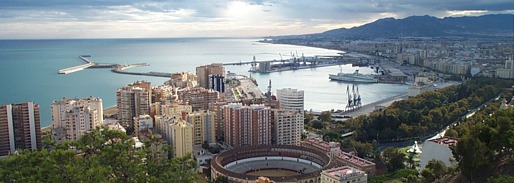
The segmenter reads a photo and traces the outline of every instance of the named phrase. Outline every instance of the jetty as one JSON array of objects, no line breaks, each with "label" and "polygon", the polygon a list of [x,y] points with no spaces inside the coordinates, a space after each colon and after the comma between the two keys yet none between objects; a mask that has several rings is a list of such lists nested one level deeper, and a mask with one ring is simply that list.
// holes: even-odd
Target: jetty
[{"label": "jetty", "polygon": [[171,73],[157,72],[132,72],[124,71],[125,69],[142,66],[149,66],[149,64],[145,63],[141,63],[139,64],[121,65],[115,65],[113,69],[111,71],[115,73],[133,75],[141,75],[148,76],[163,77],[170,78],[172,74]]},{"label": "jetty", "polygon": [[67,68],[59,70],[58,73],[61,74],[67,74],[79,71],[90,67],[95,65],[96,64],[92,62],[87,59],[86,57],[91,57],[88,55],[82,55],[78,57],[81,61],[85,62],[85,64],[77,66]]},{"label": "jetty", "polygon": [[79,71],[85,69],[94,69],[111,68],[112,72],[120,74],[135,75],[149,76],[170,78],[171,77],[172,73],[157,72],[133,72],[125,71],[125,69],[127,69],[137,67],[148,66],[150,65],[146,63],[128,64],[120,65],[122,64],[97,63],[91,61],[87,58],[92,57],[89,55],[82,55],[78,57],[81,61],[85,62],[85,64],[68,68],[62,69],[57,72],[60,74],[67,74]]}]

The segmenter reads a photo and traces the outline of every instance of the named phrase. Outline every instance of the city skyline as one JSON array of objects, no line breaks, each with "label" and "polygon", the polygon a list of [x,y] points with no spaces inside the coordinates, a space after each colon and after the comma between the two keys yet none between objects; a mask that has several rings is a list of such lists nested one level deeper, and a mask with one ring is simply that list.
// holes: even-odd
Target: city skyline
[{"label": "city skyline", "polygon": [[468,1],[458,0],[435,3],[427,0],[413,2],[384,0],[376,1],[333,1],[329,0],[317,3],[302,0],[298,1],[227,1],[223,0],[209,1],[174,1],[170,2],[152,1],[139,1],[135,2],[119,0],[113,1],[33,1],[29,0],[21,1],[8,0],[0,2],[0,28],[4,31],[0,32],[0,39],[43,39],[66,38],[147,38],[170,37],[254,37],[301,34],[317,33],[338,28],[350,28],[372,22],[378,19],[390,17],[397,18],[403,18],[414,15],[428,15],[441,18],[451,16],[473,16],[504,13],[514,14],[514,8],[511,1],[504,0],[486,1]]}]

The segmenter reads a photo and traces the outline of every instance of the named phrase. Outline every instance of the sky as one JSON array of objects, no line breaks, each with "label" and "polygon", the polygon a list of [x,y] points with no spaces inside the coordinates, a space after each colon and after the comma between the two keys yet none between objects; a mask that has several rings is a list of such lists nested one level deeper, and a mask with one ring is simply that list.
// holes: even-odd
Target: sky
[{"label": "sky", "polygon": [[144,38],[167,37],[254,37],[318,33],[337,28],[349,28],[362,25],[383,18],[403,18],[414,15],[428,15],[441,18],[451,16],[474,16],[503,13],[514,14],[514,1],[510,0],[269,0],[236,1],[228,0],[0,0],[0,39],[43,39],[66,38]]}]

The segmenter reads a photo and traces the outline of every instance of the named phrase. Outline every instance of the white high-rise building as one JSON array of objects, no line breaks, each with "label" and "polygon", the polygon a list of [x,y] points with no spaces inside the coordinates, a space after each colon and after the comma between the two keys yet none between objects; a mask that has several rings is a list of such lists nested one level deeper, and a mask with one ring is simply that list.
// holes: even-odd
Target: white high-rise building
[{"label": "white high-rise building", "polygon": [[300,112],[292,110],[277,109],[273,111],[274,115],[274,134],[275,144],[282,145],[300,145],[301,139],[301,134],[304,128],[304,123],[303,116]]},{"label": "white high-rise building", "polygon": [[304,111],[304,91],[302,90],[293,89],[289,88],[285,88],[283,89],[277,89],[277,98],[280,104],[279,104],[281,109],[291,110],[295,110],[299,112],[303,115]]},{"label": "white high-rise building", "polygon": [[51,106],[52,114],[52,126],[53,130],[52,137],[55,140],[59,143],[61,143],[66,140],[77,140],[81,138],[84,132],[90,131],[96,127],[102,125],[103,119],[103,112],[102,101],[100,98],[90,97],[89,98],[77,99],[68,99],[64,98],[58,101],[54,101]]}]

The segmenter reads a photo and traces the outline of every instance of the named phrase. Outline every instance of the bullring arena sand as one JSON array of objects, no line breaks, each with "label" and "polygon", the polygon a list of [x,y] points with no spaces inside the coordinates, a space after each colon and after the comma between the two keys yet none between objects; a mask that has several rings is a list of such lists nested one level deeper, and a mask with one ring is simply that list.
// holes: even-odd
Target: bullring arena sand
[{"label": "bullring arena sand", "polygon": [[289,176],[300,175],[298,172],[289,170],[277,169],[267,169],[265,170],[261,170],[253,171],[245,173],[245,175],[263,176]]}]

